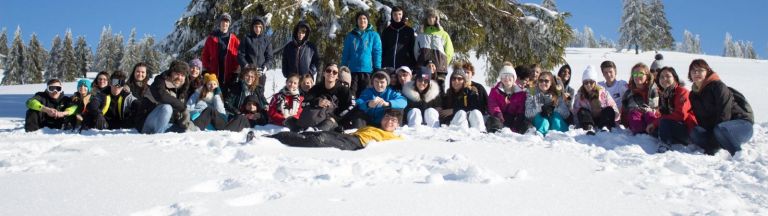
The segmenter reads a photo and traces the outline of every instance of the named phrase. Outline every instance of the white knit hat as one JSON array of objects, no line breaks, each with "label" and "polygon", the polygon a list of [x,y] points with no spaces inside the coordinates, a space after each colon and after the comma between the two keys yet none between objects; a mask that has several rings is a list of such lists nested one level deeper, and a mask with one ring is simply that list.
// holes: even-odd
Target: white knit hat
[{"label": "white knit hat", "polygon": [[502,67],[499,72],[499,78],[506,76],[511,76],[516,80],[517,80],[517,76],[514,67],[508,65]]},{"label": "white knit hat", "polygon": [[597,72],[592,65],[588,65],[584,71],[583,73],[582,80],[582,81],[589,80],[598,81],[597,79],[599,76]]}]

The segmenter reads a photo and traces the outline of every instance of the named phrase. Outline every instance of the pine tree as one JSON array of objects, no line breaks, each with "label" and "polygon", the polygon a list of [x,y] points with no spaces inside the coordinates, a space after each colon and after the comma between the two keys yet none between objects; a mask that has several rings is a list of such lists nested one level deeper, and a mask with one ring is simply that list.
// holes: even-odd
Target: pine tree
[{"label": "pine tree", "polygon": [[160,69],[161,59],[161,53],[154,48],[154,37],[150,36],[146,36],[140,44],[141,61],[148,65],[147,72],[147,76],[151,78],[154,73],[159,73]]},{"label": "pine tree", "polygon": [[543,0],[542,3],[542,7],[546,8],[550,10],[556,11],[557,9],[556,4],[554,0]]},{"label": "pine tree", "polygon": [[651,29],[651,32],[648,38],[648,41],[645,42],[647,49],[667,49],[672,48],[674,43],[674,39],[671,32],[671,27],[665,13],[664,6],[661,0],[652,0],[647,11],[649,13]]},{"label": "pine tree", "polygon": [[0,34],[0,69],[4,69],[4,63],[9,53],[8,42],[7,33],[7,29],[3,28],[1,33]]},{"label": "pine tree", "polygon": [[731,34],[728,32],[726,32],[724,43],[724,49],[723,56],[726,57],[735,57],[736,55],[736,50],[735,45],[732,38]]},{"label": "pine tree", "polygon": [[71,30],[67,29],[62,46],[61,55],[61,60],[58,65],[58,76],[65,82],[70,82],[75,81],[76,77],[80,74],[80,70],[78,69],[78,65],[76,61],[73,38]]},{"label": "pine tree", "polygon": [[77,42],[75,48],[75,52],[78,71],[80,72],[81,77],[85,78],[93,65],[93,55],[90,47],[88,46],[84,36],[80,35],[82,36],[78,36]]},{"label": "pine tree", "polygon": [[[620,38],[619,42],[622,47],[628,47],[635,46],[636,55],[639,53],[639,47],[649,40],[650,28],[651,22],[646,11],[646,6],[643,0],[624,0],[623,7],[624,9],[621,21],[620,34]],[[647,47],[643,47],[644,49],[648,49]]]},{"label": "pine tree", "polygon": [[142,55],[139,44],[136,41],[136,30],[137,29],[133,28],[129,37],[128,43],[125,47],[122,59],[120,64],[121,66],[121,70],[125,72],[130,74],[133,66],[138,63],[142,61]]},{"label": "pine tree", "polygon": [[62,45],[61,39],[59,35],[57,35],[53,38],[51,49],[49,50],[49,54],[48,59],[46,63],[44,76],[46,80],[52,79],[54,78],[58,79],[62,78],[58,76],[59,72],[59,62],[61,61]]},{"label": "pine tree", "polygon": [[593,30],[590,27],[586,26],[584,27],[583,40],[584,47],[591,48],[597,48],[598,46],[597,42],[594,36]]},{"label": "pine tree", "polygon": [[117,33],[112,36],[112,40],[110,44],[109,45],[109,58],[111,58],[112,66],[111,64],[108,68],[109,71],[115,71],[120,69],[121,67],[121,63],[123,58],[125,47],[123,41],[123,37],[122,33]]},{"label": "pine tree", "polygon": [[701,46],[700,35],[696,34],[694,39],[693,42],[693,52],[691,53],[699,54],[703,53]]},{"label": "pine tree", "polygon": [[107,71],[113,65],[112,58],[109,58],[110,52],[110,45],[112,42],[112,33],[111,26],[106,26],[102,28],[102,30],[98,46],[96,51],[95,62],[93,68],[94,71]]},{"label": "pine tree", "polygon": [[7,57],[6,66],[3,79],[0,84],[5,85],[15,85],[22,84],[22,77],[25,70],[24,65],[25,52],[26,52],[23,42],[21,28],[17,26],[17,30],[15,31],[14,38],[11,48]]},{"label": "pine tree", "polygon": [[43,83],[43,75],[42,73],[45,68],[45,64],[47,60],[47,51],[43,48],[38,39],[36,34],[32,33],[27,50],[27,56],[25,59],[25,69],[26,71],[23,78],[23,83],[27,84],[32,83]]}]

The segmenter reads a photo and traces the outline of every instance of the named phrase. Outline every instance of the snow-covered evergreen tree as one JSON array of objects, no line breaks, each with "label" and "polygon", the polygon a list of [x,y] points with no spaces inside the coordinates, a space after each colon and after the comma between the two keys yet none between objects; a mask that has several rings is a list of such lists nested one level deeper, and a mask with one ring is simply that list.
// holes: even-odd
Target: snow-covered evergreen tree
[{"label": "snow-covered evergreen tree", "polygon": [[582,40],[583,40],[584,47],[591,48],[597,48],[598,46],[598,44],[594,36],[594,32],[593,31],[589,26],[585,26]]},{"label": "snow-covered evergreen tree", "polygon": [[125,49],[124,40],[122,33],[117,33],[112,36],[112,40],[109,45],[109,59],[110,57],[113,64],[108,67],[109,72],[110,71],[115,71],[120,69]]},{"label": "snow-covered evergreen tree", "polygon": [[46,63],[45,70],[45,75],[44,73],[45,80],[48,80],[54,78],[60,79],[62,77],[58,77],[59,69],[58,69],[60,60],[61,62],[62,42],[60,36],[56,35],[53,40],[51,48],[49,51],[48,59]]},{"label": "snow-covered evergreen tree", "polygon": [[646,43],[648,50],[667,49],[672,48],[674,43],[674,39],[671,32],[671,26],[666,16],[664,6],[661,0],[651,0],[648,10],[645,10],[649,13],[651,29],[651,32]]},{"label": "snow-covered evergreen tree", "polygon": [[694,39],[693,42],[693,52],[691,53],[698,54],[702,54],[703,52],[701,46],[701,44],[700,35],[696,34]]},{"label": "snow-covered evergreen tree", "polygon": [[743,50],[744,54],[744,58],[753,59],[757,59],[758,57],[756,51],[754,50],[754,46],[752,41],[747,41],[746,40],[745,47]]},{"label": "snow-covered evergreen tree", "polygon": [[22,77],[25,70],[24,65],[25,52],[26,52],[23,42],[21,28],[17,26],[17,30],[15,31],[14,38],[11,48],[7,57],[3,80],[0,84],[5,85],[15,85],[22,84]]},{"label": "snow-covered evergreen tree", "polygon": [[[644,0],[624,0],[623,5],[623,14],[621,19],[620,36],[619,42],[621,48],[634,46],[636,53],[639,53],[639,47],[648,41],[649,41],[651,21],[646,12],[646,6]],[[643,49],[648,49],[645,45]]]},{"label": "snow-covered evergreen tree", "polygon": [[23,78],[23,83],[27,84],[32,83],[39,83],[44,82],[42,73],[45,68],[45,64],[47,60],[47,51],[43,48],[38,39],[37,35],[33,33],[30,38],[29,43],[27,47],[27,56],[25,59],[25,71]]},{"label": "snow-covered evergreen tree", "polygon": [[77,42],[75,48],[75,52],[78,72],[80,72],[79,76],[85,78],[93,65],[93,56],[91,48],[88,46],[84,36],[80,35],[82,36],[78,36]]},{"label": "snow-covered evergreen tree", "polygon": [[557,11],[557,9],[556,4],[554,0],[543,0],[541,6],[545,8],[550,10]]},{"label": "snow-covered evergreen tree", "polygon": [[139,52],[141,53],[141,62],[147,63],[147,76],[150,77],[155,74],[159,74],[160,70],[161,58],[161,53],[154,48],[155,42],[153,36],[146,35],[140,44]]},{"label": "snow-covered evergreen tree", "polygon": [[58,65],[58,76],[62,81],[66,82],[70,82],[75,81],[76,77],[78,77],[80,73],[76,59],[74,48],[74,43],[72,33],[70,29],[67,29],[63,42],[61,52],[61,57],[60,61]]},{"label": "snow-covered evergreen tree", "polygon": [[92,69],[95,71],[106,71],[114,64],[113,59],[109,57],[110,55],[110,45],[112,42],[112,33],[111,26],[106,26],[102,28],[102,29],[98,46],[97,45],[96,55],[94,61],[95,61],[94,65]]},{"label": "snow-covered evergreen tree", "polygon": [[0,34],[0,69],[4,69],[5,61],[9,53],[8,40],[7,33],[7,29],[3,28],[1,33]]},{"label": "snow-covered evergreen tree", "polygon": [[125,72],[130,74],[133,66],[138,63],[142,61],[142,54],[140,45],[136,42],[136,30],[137,29],[133,28],[129,37],[127,45],[125,47],[123,56],[120,64],[121,66],[121,70]]},{"label": "snow-covered evergreen tree", "polygon": [[726,57],[735,57],[736,55],[736,51],[735,44],[731,35],[729,32],[726,32],[723,47],[724,45],[724,49],[723,56]]},{"label": "snow-covered evergreen tree", "polygon": [[583,33],[582,33],[577,29],[572,29],[572,33],[574,40],[571,40],[569,44],[569,47],[584,47]]}]

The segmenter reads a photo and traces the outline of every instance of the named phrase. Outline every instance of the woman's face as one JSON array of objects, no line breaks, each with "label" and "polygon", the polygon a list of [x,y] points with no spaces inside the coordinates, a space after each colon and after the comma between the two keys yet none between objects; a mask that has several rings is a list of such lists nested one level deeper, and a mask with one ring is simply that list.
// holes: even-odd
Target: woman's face
[{"label": "woman's face", "polygon": [[643,86],[647,84],[647,81],[649,76],[643,71],[639,69],[635,69],[632,73],[632,78],[634,82],[637,86]]},{"label": "woman's face", "polygon": [[286,88],[291,91],[296,91],[298,89],[299,83],[299,79],[295,77],[294,78],[290,78],[286,80]]},{"label": "woman's face", "polygon": [[515,84],[515,80],[514,76],[510,75],[505,75],[501,77],[501,81],[502,85],[506,88],[510,88]]},{"label": "woman's face", "polygon": [[549,76],[540,76],[538,80],[537,81],[537,85],[540,91],[545,91],[549,90],[552,85],[553,81],[553,77]]},{"label": "woman's face", "polygon": [[398,79],[401,85],[405,84],[406,83],[412,79],[412,75],[409,73],[405,72],[402,72],[398,73]]},{"label": "woman's face", "polygon": [[251,72],[245,72],[247,73],[243,75],[243,79],[247,86],[248,84],[249,86],[254,84],[256,77],[255,73]]},{"label": "woman's face", "polygon": [[78,93],[79,91],[80,95],[84,95],[83,96],[88,94],[88,87],[84,85],[80,85],[78,88]]},{"label": "woman's face", "polygon": [[451,88],[456,91],[457,91],[463,88],[465,83],[465,81],[463,77],[459,76],[452,76],[450,80],[451,84]]},{"label": "woman's face", "polygon": [[134,72],[134,79],[138,81],[143,81],[146,79],[147,75],[147,68],[145,67],[137,67]]},{"label": "woman's face", "polygon": [[314,85],[314,81],[311,79],[304,79],[304,80],[301,84],[300,88],[304,91],[309,91],[310,88]]},{"label": "woman's face", "polygon": [[199,72],[201,72],[200,68],[193,66],[192,68],[191,66],[190,72],[191,78],[195,78],[199,77],[201,73]]},{"label": "woman's face", "polygon": [[418,91],[423,91],[428,88],[429,82],[431,80],[421,78],[420,78],[415,81],[415,85]]},{"label": "woman's face", "polygon": [[105,75],[99,75],[96,79],[96,86],[99,88],[105,88],[109,85],[108,81],[108,77]]},{"label": "woman's face", "polygon": [[218,83],[219,82],[211,80],[213,81],[210,81],[206,83],[206,87],[209,91],[213,91],[214,89],[218,87]]},{"label": "woman's face", "polygon": [[582,82],[584,89],[588,91],[591,91],[595,89],[596,82],[593,80],[586,80]]},{"label": "woman's face", "polygon": [[670,71],[666,70],[665,70],[660,73],[659,82],[662,88],[666,88],[674,86],[676,83],[674,79],[674,77]]},{"label": "woman's face", "polygon": [[707,69],[705,68],[694,67],[689,73],[690,73],[691,79],[694,83],[699,83],[703,82],[706,78],[707,73]]}]

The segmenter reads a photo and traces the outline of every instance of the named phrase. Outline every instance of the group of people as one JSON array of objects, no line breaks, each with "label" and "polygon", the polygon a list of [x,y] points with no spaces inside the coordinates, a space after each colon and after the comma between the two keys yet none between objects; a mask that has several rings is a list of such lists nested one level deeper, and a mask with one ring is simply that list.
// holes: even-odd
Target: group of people
[{"label": "group of people", "polygon": [[[372,140],[380,141],[399,138],[392,133],[400,125],[436,127],[447,125],[492,133],[506,127],[515,132],[546,135],[550,131],[567,131],[573,125],[589,134],[623,127],[635,133],[646,133],[660,138],[659,152],[666,152],[672,144],[697,144],[708,154],[714,154],[722,148],[735,155],[752,136],[753,114],[743,95],[725,85],[703,59],[694,60],[689,67],[688,78],[694,84],[689,92],[673,67],[663,66],[663,59],[659,58],[649,67],[641,62],[633,66],[629,82],[617,79],[615,62],[605,61],[599,66],[604,79],[600,81],[596,67],[589,66],[584,70],[581,88],[570,88],[572,68],[566,64],[555,73],[544,71],[537,64],[514,66],[506,61],[499,72],[499,82],[488,91],[481,84],[471,81],[476,71],[470,62],[452,62],[453,49],[450,37],[440,25],[440,12],[428,9],[419,34],[406,24],[402,8],[393,7],[391,24],[379,34],[369,22],[367,13],[358,13],[355,17],[355,28],[345,36],[340,64],[327,64],[319,75],[317,71],[318,53],[308,38],[312,28],[302,21],[293,28],[293,40],[282,48],[282,73],[286,79],[285,86],[267,100],[264,94],[265,71],[270,68],[273,54],[270,38],[265,32],[266,21],[258,17],[252,20],[250,33],[241,40],[228,30],[232,18],[227,14],[220,15],[218,28],[207,37],[201,57],[190,62],[175,61],[150,84],[146,64],[136,64],[130,76],[120,71],[99,73],[95,80],[78,80],[76,93],[70,97],[63,96],[61,82],[55,79],[48,81],[47,88],[27,101],[26,132],[45,127],[71,129],[110,129],[133,128],[145,134],[207,130],[239,131],[259,125],[272,124],[286,127],[291,131],[270,135],[288,145],[306,147],[335,147],[347,150],[361,149]],[[358,129],[353,135],[341,134],[346,129]]]}]

